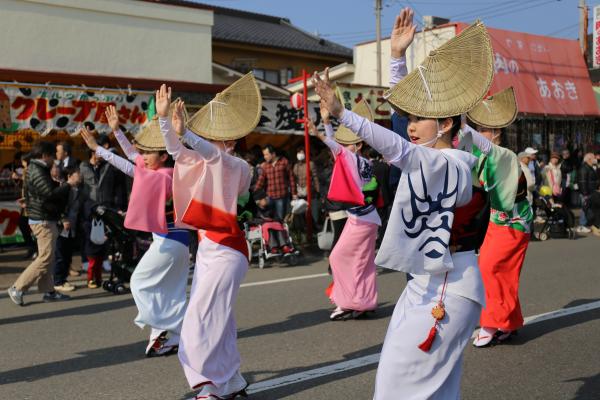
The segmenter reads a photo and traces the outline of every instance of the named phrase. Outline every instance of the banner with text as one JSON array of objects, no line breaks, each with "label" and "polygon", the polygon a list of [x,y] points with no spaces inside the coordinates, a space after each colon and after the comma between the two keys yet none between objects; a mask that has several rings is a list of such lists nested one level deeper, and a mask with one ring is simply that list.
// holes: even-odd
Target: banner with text
[{"label": "banner with text", "polygon": [[110,130],[105,117],[105,111],[109,105],[114,105],[118,112],[122,130],[136,133],[147,120],[147,112],[151,104],[152,94],[136,92],[131,94],[112,91],[97,91],[81,89],[55,88],[31,85],[6,85],[0,86],[0,132],[9,133],[24,129],[32,129],[43,134],[47,133],[53,129],[67,130],[70,134],[76,132],[84,122],[89,128],[104,131]]}]

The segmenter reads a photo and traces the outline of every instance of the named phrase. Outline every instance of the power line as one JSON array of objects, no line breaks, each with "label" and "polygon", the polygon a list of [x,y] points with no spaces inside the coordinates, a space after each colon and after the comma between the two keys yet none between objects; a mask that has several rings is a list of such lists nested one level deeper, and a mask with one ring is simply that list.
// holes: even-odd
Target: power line
[{"label": "power line", "polygon": [[575,23],[564,27],[552,32],[545,34],[548,36],[552,36],[562,32],[567,31],[576,27],[579,27],[579,23]]},{"label": "power line", "polygon": [[519,0],[512,0],[507,2],[501,3],[500,4],[496,3],[495,5],[478,8],[463,12],[457,14],[449,17],[451,20],[457,19],[470,18],[473,16],[477,16],[484,13],[492,11],[497,11],[501,9],[506,9],[512,7],[513,4],[519,2]]},{"label": "power line", "polygon": [[488,20],[502,16],[511,14],[533,8],[536,8],[546,4],[556,2],[560,0],[548,0],[541,3],[530,5],[520,8],[509,11],[504,12],[490,15],[486,16],[483,16],[482,19],[484,18]]}]

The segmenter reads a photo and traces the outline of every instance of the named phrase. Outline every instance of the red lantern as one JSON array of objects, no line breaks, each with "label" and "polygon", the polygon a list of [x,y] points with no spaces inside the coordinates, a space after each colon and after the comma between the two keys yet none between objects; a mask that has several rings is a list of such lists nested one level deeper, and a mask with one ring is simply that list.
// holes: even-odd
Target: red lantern
[{"label": "red lantern", "polygon": [[290,102],[292,107],[296,109],[301,109],[303,106],[303,97],[301,93],[294,93],[290,98]]}]

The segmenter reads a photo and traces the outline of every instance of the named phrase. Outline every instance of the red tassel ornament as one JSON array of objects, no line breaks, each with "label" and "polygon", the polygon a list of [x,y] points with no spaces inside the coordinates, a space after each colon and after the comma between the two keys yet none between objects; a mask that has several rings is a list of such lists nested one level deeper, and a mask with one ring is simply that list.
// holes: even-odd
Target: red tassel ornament
[{"label": "red tassel ornament", "polygon": [[437,330],[436,324],[432,327],[426,340],[417,346],[422,350],[422,351],[427,352],[430,350],[434,341],[436,336]]},{"label": "red tassel ornament", "polygon": [[443,301],[446,288],[447,284],[447,277],[448,273],[446,273],[444,281],[440,298],[437,305],[432,308],[431,314],[435,320],[434,325],[430,330],[428,336],[425,341],[418,345],[418,348],[425,352],[429,352],[432,346],[436,336],[437,332],[437,326],[439,322],[445,317],[445,310]]}]

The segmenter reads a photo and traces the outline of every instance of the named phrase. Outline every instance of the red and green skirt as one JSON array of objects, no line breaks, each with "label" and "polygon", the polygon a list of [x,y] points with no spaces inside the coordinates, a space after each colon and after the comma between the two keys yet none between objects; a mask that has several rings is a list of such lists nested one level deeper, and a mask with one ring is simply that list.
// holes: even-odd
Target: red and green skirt
[{"label": "red and green skirt", "polygon": [[485,239],[480,249],[479,264],[485,290],[485,308],[481,311],[480,326],[500,329],[506,331],[520,329],[523,325],[523,318],[519,298],[519,279],[530,237],[530,234],[505,226],[500,226],[490,221]]}]

